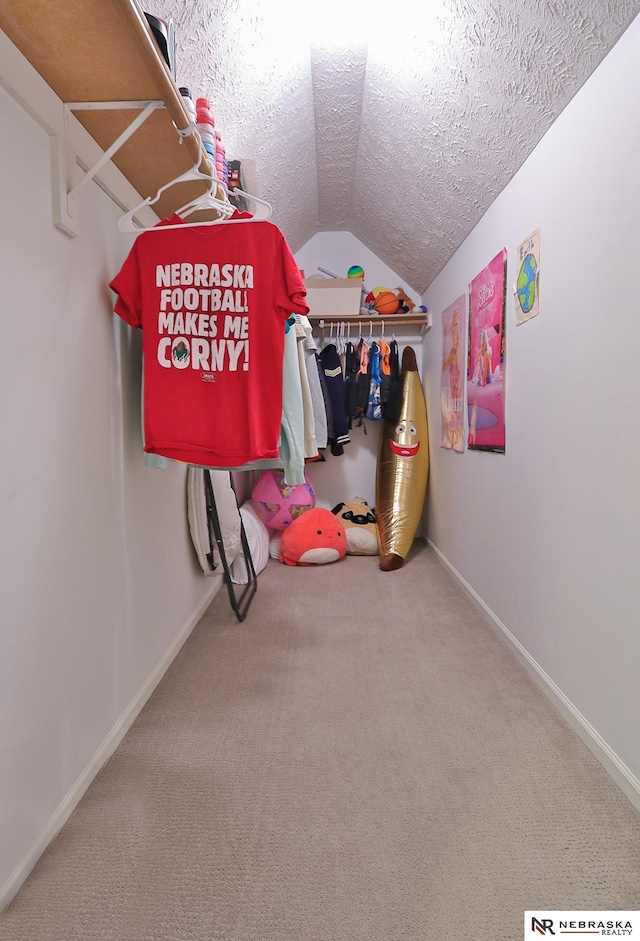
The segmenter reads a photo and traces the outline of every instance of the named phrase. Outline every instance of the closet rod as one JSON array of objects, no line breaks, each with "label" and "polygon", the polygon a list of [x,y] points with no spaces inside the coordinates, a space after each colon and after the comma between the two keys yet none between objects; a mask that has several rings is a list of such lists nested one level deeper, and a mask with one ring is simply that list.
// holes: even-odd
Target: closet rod
[{"label": "closet rod", "polygon": [[[323,327],[327,324],[337,324],[342,323],[350,325],[353,324],[368,325],[371,318],[363,317],[358,318],[352,317],[332,317],[309,316],[310,322],[315,326]],[[386,330],[393,330],[394,326],[421,326],[424,330],[431,326],[428,314],[421,318],[399,319],[392,315],[386,319],[385,326]],[[374,325],[380,321],[375,317],[372,321]]]},{"label": "closet rod", "polygon": [[386,330],[393,330],[397,327],[421,327],[420,333],[423,333],[431,327],[431,314],[429,312],[422,314],[389,314],[386,318],[377,313],[368,318],[365,313],[356,315],[350,314],[308,314],[308,318],[313,327],[318,327],[322,330],[330,324],[343,324],[347,327],[354,325],[361,328],[371,325],[383,323]]},{"label": "closet rod", "polygon": [[[374,324],[382,322],[383,318],[379,314],[372,317],[364,315],[359,316],[347,315],[317,315],[309,314],[308,317],[311,323],[316,323],[320,325],[324,323],[355,323],[368,324],[371,320]],[[426,325],[429,321],[429,315],[425,314],[420,316],[406,317],[399,315],[388,315],[384,318],[386,327],[394,324],[409,325]]]}]

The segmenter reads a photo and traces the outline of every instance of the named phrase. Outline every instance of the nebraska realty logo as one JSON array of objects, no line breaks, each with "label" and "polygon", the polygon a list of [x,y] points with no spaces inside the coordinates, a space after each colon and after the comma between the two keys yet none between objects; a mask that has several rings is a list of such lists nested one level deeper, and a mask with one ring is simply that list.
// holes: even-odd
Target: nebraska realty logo
[{"label": "nebraska realty logo", "polygon": [[623,937],[640,939],[640,911],[580,911],[562,911],[540,912],[526,911],[524,919],[524,940],[542,936],[548,938],[569,935],[576,939],[598,936],[603,937]]}]

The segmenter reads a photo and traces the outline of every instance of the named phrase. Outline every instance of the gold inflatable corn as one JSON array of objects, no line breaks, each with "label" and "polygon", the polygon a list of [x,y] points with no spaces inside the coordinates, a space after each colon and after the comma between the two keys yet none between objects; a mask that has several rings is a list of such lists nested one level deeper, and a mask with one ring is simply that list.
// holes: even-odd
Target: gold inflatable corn
[{"label": "gold inflatable corn", "polygon": [[415,352],[411,347],[405,347],[402,359],[402,404],[397,422],[383,421],[378,452],[376,483],[376,513],[378,521],[380,570],[390,571],[401,567],[411,547],[420,521],[425,499],[429,466],[427,413],[424,394],[417,368]]}]

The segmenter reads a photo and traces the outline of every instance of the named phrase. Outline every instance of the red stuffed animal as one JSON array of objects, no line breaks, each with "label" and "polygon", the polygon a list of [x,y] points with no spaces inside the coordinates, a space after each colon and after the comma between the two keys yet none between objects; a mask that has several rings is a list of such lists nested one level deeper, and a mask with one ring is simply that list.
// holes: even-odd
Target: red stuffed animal
[{"label": "red stuffed animal", "polygon": [[283,531],[280,552],[280,562],[290,565],[305,566],[330,563],[341,559],[346,555],[347,544],[345,530],[339,519],[329,510],[322,508],[314,508],[306,512],[296,519]]}]

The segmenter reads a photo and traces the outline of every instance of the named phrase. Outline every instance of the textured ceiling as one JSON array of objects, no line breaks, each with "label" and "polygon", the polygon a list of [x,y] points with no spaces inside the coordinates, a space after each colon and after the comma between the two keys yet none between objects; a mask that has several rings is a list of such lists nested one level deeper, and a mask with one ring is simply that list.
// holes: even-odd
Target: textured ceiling
[{"label": "textured ceiling", "polygon": [[178,82],[208,98],[229,157],[255,157],[260,194],[274,205],[273,220],[282,228],[294,252],[319,230],[350,230],[418,292],[423,292],[538,142],[546,130],[640,10],[640,0],[444,0],[424,0],[420,12],[414,0],[365,4],[364,13],[349,26],[345,14],[350,0],[343,0],[339,27],[328,30],[331,2],[270,0],[146,0],[145,9],[173,22],[176,30]]}]

